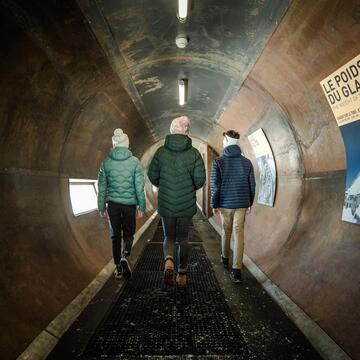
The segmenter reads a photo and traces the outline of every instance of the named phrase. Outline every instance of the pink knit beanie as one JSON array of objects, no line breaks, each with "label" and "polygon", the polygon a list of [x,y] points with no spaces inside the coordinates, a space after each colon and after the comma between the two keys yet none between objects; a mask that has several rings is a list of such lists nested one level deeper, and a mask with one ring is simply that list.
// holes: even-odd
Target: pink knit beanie
[{"label": "pink knit beanie", "polygon": [[190,130],[190,126],[191,126],[190,122],[187,116],[180,116],[182,117],[175,118],[172,122],[170,128],[170,133],[173,134],[181,134],[188,135]]}]

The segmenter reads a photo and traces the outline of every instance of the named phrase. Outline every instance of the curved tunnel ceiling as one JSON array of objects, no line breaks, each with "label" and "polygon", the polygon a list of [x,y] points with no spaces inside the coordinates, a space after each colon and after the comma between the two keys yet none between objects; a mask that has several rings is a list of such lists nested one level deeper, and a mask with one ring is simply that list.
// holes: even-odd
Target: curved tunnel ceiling
[{"label": "curved tunnel ceiling", "polygon": [[[92,30],[142,116],[146,120],[155,139],[163,137],[168,131],[168,125],[172,118],[184,114],[188,115],[193,122],[192,133],[196,136],[206,138],[215,123],[221,116],[247,76],[290,3],[290,0],[280,0],[265,2],[261,0],[251,1],[224,1],[216,0],[208,1],[200,0],[190,2],[189,16],[185,23],[180,23],[177,18],[177,1],[168,1],[154,0],[145,4],[141,0],[105,1],[77,0]],[[178,101],[178,80],[183,78],[188,79],[188,101],[182,108]],[[176,47],[175,40],[178,35],[185,35],[189,40],[187,47],[183,49]]]}]

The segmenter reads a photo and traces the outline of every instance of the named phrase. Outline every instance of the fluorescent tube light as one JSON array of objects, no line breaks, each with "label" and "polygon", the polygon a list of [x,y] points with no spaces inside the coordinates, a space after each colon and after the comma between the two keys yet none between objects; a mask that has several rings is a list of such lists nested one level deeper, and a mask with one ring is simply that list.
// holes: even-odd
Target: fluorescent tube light
[{"label": "fluorescent tube light", "polygon": [[181,106],[185,105],[186,101],[186,81],[184,79],[180,79],[178,83],[179,89],[179,105]]},{"label": "fluorescent tube light", "polygon": [[185,22],[187,17],[188,11],[188,0],[178,0],[178,17],[180,22]]}]

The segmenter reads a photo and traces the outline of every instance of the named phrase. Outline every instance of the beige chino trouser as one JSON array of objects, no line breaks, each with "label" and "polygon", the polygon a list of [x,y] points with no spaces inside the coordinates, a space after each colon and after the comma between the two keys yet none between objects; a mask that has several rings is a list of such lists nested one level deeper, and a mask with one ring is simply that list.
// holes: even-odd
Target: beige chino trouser
[{"label": "beige chino trouser", "polygon": [[243,265],[244,239],[244,226],[245,220],[246,208],[230,209],[220,208],[221,217],[222,221],[222,234],[221,238],[222,252],[222,256],[229,259],[230,248],[230,244],[232,233],[234,234],[233,263],[232,268],[237,269],[241,269]]}]

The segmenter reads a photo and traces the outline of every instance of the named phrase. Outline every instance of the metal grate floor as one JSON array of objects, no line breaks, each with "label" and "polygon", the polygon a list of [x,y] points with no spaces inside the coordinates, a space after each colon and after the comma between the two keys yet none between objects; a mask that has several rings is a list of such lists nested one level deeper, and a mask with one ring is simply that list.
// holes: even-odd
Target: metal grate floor
[{"label": "metal grate floor", "polygon": [[219,358],[215,356],[237,359],[248,359],[248,351],[237,324],[230,311],[205,252],[201,244],[192,245],[189,269],[189,286],[185,288],[172,287],[166,288],[162,283],[162,273],[163,265],[161,244],[150,243],[145,249],[133,273],[133,278],[127,282],[110,310],[89,341],[83,355],[88,358],[109,358],[134,359],[180,355],[204,356],[208,358]]}]

